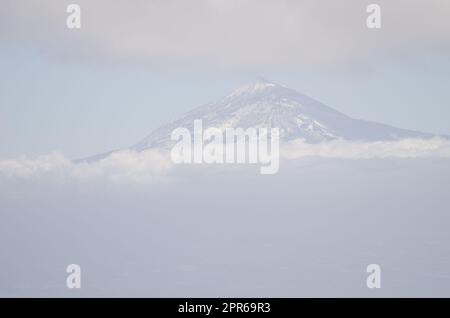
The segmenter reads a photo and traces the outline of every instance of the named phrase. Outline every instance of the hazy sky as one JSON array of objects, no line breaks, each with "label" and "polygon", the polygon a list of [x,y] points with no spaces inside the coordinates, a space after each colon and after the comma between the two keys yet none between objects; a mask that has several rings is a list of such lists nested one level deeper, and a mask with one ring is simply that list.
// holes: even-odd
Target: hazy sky
[{"label": "hazy sky", "polygon": [[[158,126],[199,105],[218,99],[259,76],[296,89],[352,117],[377,121],[404,128],[450,134],[450,0],[158,0],[0,0],[0,252],[0,296],[48,296],[295,297],[306,296],[329,297],[450,296],[450,208],[450,140],[406,140],[371,143],[336,140],[321,144],[297,143],[280,147],[280,168],[278,174],[261,176],[258,165],[175,165],[164,151],[155,149],[136,153],[125,150],[89,164],[69,161],[134,144]],[[82,29],[73,31],[66,27],[66,5],[77,2],[82,7]],[[366,5],[377,2],[382,8],[382,29],[373,30],[366,28]],[[66,265],[82,265],[83,289],[66,290]],[[382,265],[382,290],[366,289],[366,268],[369,263]]]},{"label": "hazy sky", "polygon": [[[450,91],[448,87],[450,71],[450,3],[446,0],[422,1],[244,1],[113,1],[19,1],[5,0],[0,11],[0,149],[0,157],[40,154],[59,149],[68,156],[75,158],[133,144],[163,123],[194,107],[221,97],[242,84],[260,76],[299,90],[351,116],[382,122],[400,127],[438,133],[450,133]],[[382,10],[382,29],[369,31],[365,24],[367,3],[380,3]],[[82,9],[82,29],[68,30],[65,23],[67,3],[79,3]]]}]

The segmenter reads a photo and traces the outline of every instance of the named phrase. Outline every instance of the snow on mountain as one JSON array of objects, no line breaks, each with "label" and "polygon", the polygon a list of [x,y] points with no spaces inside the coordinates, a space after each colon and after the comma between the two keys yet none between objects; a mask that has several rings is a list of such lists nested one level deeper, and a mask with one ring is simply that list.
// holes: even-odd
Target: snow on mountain
[{"label": "snow on mountain", "polygon": [[264,80],[258,80],[247,85],[242,86],[221,100],[197,108],[189,112],[174,122],[164,125],[130,148],[137,151],[142,151],[149,148],[160,147],[168,147],[173,143],[170,139],[171,132],[178,127],[184,127],[193,130],[193,124],[195,119],[202,119],[204,129],[211,127],[221,128],[234,127],[246,128],[253,127],[280,128],[280,141],[289,141],[297,139],[303,139],[309,143],[316,143],[338,139],[364,141],[370,141],[393,140],[407,138],[432,138],[433,134],[424,133],[402,129],[378,123],[352,118],[292,89]]}]

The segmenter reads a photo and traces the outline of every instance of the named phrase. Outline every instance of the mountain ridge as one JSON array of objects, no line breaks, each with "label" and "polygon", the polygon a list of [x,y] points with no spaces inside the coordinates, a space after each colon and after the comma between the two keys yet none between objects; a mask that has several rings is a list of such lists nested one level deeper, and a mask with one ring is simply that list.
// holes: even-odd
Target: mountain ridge
[{"label": "mountain ridge", "polygon": [[220,100],[196,108],[186,113],[179,119],[164,125],[152,132],[146,137],[129,149],[141,151],[147,148],[157,147],[167,143],[170,138],[170,132],[177,127],[192,129],[194,119],[203,119],[204,128],[211,127],[221,128],[232,127],[239,127],[244,128],[253,127],[280,128],[281,134],[280,138],[284,141],[288,141],[301,138],[310,143],[314,143],[337,139],[368,141],[389,140],[407,138],[430,138],[435,135],[411,130],[402,129],[387,125],[370,121],[352,118],[314,99],[288,87],[264,80],[258,80],[252,83],[242,86]]},{"label": "mountain ridge", "polygon": [[[221,129],[229,127],[239,127],[245,129],[251,127],[280,128],[280,138],[282,142],[298,139],[303,139],[308,143],[317,143],[339,139],[354,141],[377,141],[396,140],[408,138],[419,138],[428,139],[438,136],[434,134],[398,128],[388,125],[371,121],[353,118],[293,89],[284,86],[264,79],[259,79],[253,82],[243,85],[221,99],[195,108],[187,112],[178,119],[165,124],[154,130],[140,141],[126,149],[139,152],[153,148],[168,148],[175,143],[170,138],[171,132],[178,127],[188,128],[192,133],[194,120],[201,119],[203,123],[203,128],[214,127]],[[88,158],[88,161],[105,157],[118,150],[114,150],[109,152]]]}]

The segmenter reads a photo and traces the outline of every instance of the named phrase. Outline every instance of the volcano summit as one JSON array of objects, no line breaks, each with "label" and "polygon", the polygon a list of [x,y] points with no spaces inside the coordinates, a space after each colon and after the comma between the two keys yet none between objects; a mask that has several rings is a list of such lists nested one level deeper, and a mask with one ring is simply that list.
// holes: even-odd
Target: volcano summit
[{"label": "volcano summit", "polygon": [[296,139],[303,139],[309,143],[317,143],[337,139],[360,141],[371,141],[392,140],[408,138],[432,138],[433,134],[425,133],[397,128],[384,124],[352,118],[292,89],[264,80],[259,80],[241,87],[221,100],[199,107],[189,112],[174,122],[164,125],[151,133],[140,142],[130,148],[139,151],[154,147],[167,146],[170,142],[170,133],[178,127],[188,127],[193,130],[193,120],[202,119],[205,128],[212,127],[223,129],[228,127],[253,128],[279,128],[281,141],[290,141]]},{"label": "volcano summit", "polygon": [[[224,130],[228,128],[268,128],[278,128],[280,133],[280,142],[286,142],[302,138],[307,143],[318,143],[335,140],[363,141],[365,142],[397,140],[409,138],[426,139],[436,137],[434,134],[402,129],[380,123],[352,118],[324,104],[293,89],[268,81],[260,79],[237,89],[227,96],[217,101],[196,108],[180,117],[179,119],[164,125],[152,132],[141,141],[127,149],[139,152],[147,149],[160,148],[168,149],[176,143],[171,138],[171,132],[180,127],[188,128],[193,134],[194,120],[202,120],[204,129],[212,127]],[[101,159],[112,152],[88,158],[88,160]]]}]

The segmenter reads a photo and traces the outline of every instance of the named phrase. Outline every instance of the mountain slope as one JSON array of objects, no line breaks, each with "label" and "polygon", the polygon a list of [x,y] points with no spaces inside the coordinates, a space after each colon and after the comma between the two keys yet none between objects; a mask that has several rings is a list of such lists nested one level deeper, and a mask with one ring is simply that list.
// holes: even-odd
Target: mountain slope
[{"label": "mountain slope", "polygon": [[239,88],[231,94],[219,101],[199,107],[186,114],[178,120],[165,125],[154,131],[141,141],[130,148],[139,151],[155,147],[167,147],[171,145],[170,134],[176,127],[185,127],[192,131],[194,119],[202,119],[204,129],[211,127],[223,128],[230,127],[239,127],[243,128],[254,127],[280,128],[280,136],[282,141],[288,141],[301,138],[310,143],[316,143],[336,139],[367,141],[392,140],[407,138],[432,138],[431,134],[402,129],[378,123],[362,120],[354,119],[296,91],[280,85],[263,80],[259,80]]}]

